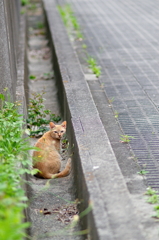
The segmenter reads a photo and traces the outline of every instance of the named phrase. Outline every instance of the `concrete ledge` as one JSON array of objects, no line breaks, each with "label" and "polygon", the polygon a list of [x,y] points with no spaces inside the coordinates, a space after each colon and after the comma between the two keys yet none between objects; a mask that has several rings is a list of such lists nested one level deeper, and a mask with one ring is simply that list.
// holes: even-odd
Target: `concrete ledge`
[{"label": "concrete ledge", "polygon": [[74,145],[74,153],[73,162],[75,182],[77,187],[77,197],[84,201],[82,206],[83,210],[91,200],[93,204],[93,210],[83,221],[83,229],[89,228],[91,237],[91,239],[110,240],[114,239],[131,240],[139,240],[146,239],[142,234],[140,223],[137,214],[133,209],[133,205],[126,185],[108,138],[100,119],[89,89],[81,69],[76,53],[74,52],[69,40],[65,29],[56,8],[56,1],[48,0],[43,0],[50,33],[51,40],[53,45],[54,59],[54,66],[58,87],[59,85],[59,95],[64,115],[68,122],[68,135],[71,145]]},{"label": "concrete ledge", "polygon": [[26,38],[27,35],[26,30],[26,17],[25,15],[21,15],[20,22],[19,38],[19,42],[17,54],[17,75],[16,94],[16,101],[20,101],[22,105],[21,105],[20,109],[20,113],[23,114],[24,118],[28,117],[27,116],[27,108],[26,104],[28,103],[28,74],[27,57],[26,53],[27,49],[27,45]]}]

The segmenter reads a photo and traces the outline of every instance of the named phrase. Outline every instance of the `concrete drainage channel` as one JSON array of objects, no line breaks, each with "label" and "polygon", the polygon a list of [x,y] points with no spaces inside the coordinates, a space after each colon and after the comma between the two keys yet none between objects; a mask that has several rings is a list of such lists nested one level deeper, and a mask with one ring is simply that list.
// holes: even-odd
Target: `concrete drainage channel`
[{"label": "concrete drainage channel", "polygon": [[[31,230],[31,234],[34,239],[91,239],[95,240],[99,239],[106,240],[120,239],[124,240],[151,239],[144,234],[141,215],[136,213],[136,209],[130,195],[126,184],[109,141],[107,134],[103,126],[81,69],[76,55],[72,48],[61,20],[56,8],[56,3],[51,0],[43,0],[48,33],[51,49],[55,78],[55,85],[47,85],[45,80],[39,80],[32,82],[31,89],[36,91],[41,90],[45,84],[45,91],[51,92],[47,99],[48,106],[56,106],[52,111],[58,111],[59,106],[55,104],[58,97],[60,104],[60,109],[62,114],[62,118],[68,121],[67,134],[71,149],[73,164],[72,175],[66,178],[62,179],[51,180],[49,188],[45,188],[48,181],[46,180],[31,178],[32,185],[30,193],[31,204],[30,207],[30,213],[33,226]],[[83,230],[87,229],[90,233],[86,236],[70,236],[64,231],[65,225],[61,222],[57,222],[57,217],[51,211],[60,205],[64,206],[66,202],[71,202],[77,198],[80,202],[79,209],[82,211],[93,205],[92,210],[88,212],[81,220],[81,227]],[[35,69],[39,67],[44,71],[39,62],[34,59],[30,59],[30,73],[34,74]],[[40,48],[42,43],[48,44],[45,39],[37,37]],[[29,19],[39,20],[39,15],[34,13]],[[30,38],[30,49],[35,47],[34,40]],[[49,57],[48,61],[44,61],[47,67],[51,65],[51,58]],[[50,89],[55,89],[56,84],[58,90],[54,95]],[[69,234],[79,231],[79,225]],[[47,82],[51,84],[52,80]]]},{"label": "concrete drainage channel", "polygon": [[[30,201],[29,210],[30,220],[32,224],[30,231],[31,239],[51,239],[67,239],[69,240],[74,239],[78,240],[83,239],[80,235],[75,236],[73,232],[77,233],[80,229],[78,222],[74,228],[69,227],[72,219],[75,214],[77,214],[77,211],[74,193],[73,178],[72,173],[68,177],[60,179],[56,179],[49,181],[45,179],[41,179],[34,177],[30,177],[30,186],[28,192]],[[44,26],[44,17],[40,1],[36,1],[36,9],[28,11],[28,63],[30,79],[29,84],[29,92],[30,98],[33,98],[32,94],[46,92],[43,96],[46,99],[44,103],[46,108],[50,110],[53,113],[61,116],[60,109],[58,102],[58,96],[55,78],[53,77],[52,56],[51,51],[49,46],[49,42],[46,36],[46,29]],[[66,152],[62,160],[62,169],[65,165],[68,157]],[[31,139],[32,146],[37,141],[36,137]]]}]

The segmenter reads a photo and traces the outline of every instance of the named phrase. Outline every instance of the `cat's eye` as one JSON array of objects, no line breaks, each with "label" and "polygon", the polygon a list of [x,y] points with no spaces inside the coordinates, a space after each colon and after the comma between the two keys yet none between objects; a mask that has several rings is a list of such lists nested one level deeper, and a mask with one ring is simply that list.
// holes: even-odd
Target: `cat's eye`
[{"label": "cat's eye", "polygon": [[54,133],[57,133],[57,131],[54,131]]},{"label": "cat's eye", "polygon": [[63,131],[62,129],[61,133],[65,132]]}]

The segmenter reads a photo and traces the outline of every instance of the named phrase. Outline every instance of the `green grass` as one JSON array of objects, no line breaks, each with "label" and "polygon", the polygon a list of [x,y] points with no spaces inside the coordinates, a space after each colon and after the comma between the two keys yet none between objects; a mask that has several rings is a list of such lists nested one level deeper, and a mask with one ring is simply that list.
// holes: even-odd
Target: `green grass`
[{"label": "green grass", "polygon": [[134,137],[133,136],[125,135],[121,135],[120,140],[122,143],[128,143],[132,140],[130,139],[134,139]]},{"label": "green grass", "polygon": [[35,75],[31,75],[30,74],[29,79],[34,80],[36,79],[36,76]]},{"label": "green grass", "polygon": [[115,109],[114,114],[114,116],[117,120],[119,116],[119,114]]},{"label": "green grass", "polygon": [[149,172],[145,170],[142,170],[137,173],[141,175],[145,175]]},{"label": "green grass", "polygon": [[156,194],[153,195],[148,197],[147,202],[153,204],[159,203],[159,196]]},{"label": "green grass", "polygon": [[30,4],[30,0],[21,0],[21,5],[24,6],[29,5]]},{"label": "green grass", "polygon": [[[83,40],[83,36],[80,29],[80,25],[79,25],[77,20],[72,9],[71,5],[70,4],[66,4],[62,6],[58,6],[58,10],[60,14],[64,24],[67,30],[68,34],[74,37],[74,33],[76,37],[74,38],[81,40]],[[96,76],[97,77],[99,77],[101,74],[101,70],[99,66],[97,66],[97,63],[95,59],[91,57],[88,57],[87,62],[89,67]],[[82,44],[82,47],[84,50],[88,47],[84,44]],[[86,54],[88,55],[87,52]]]},{"label": "green grass", "polygon": [[24,125],[23,116],[18,113],[18,107],[21,103],[13,103],[5,101],[5,98],[3,94],[0,94],[0,153],[0,182],[1,180],[0,189],[0,239],[7,240],[22,240],[25,235],[25,230],[29,225],[29,223],[23,223],[24,216],[23,213],[24,208],[26,208],[27,204],[27,199],[24,191],[22,187],[23,183],[22,179],[22,175],[27,172],[28,173],[32,173],[29,169],[30,164],[30,159],[28,155],[28,150],[32,149],[29,145],[29,140],[23,137],[24,133],[23,127]]},{"label": "green grass", "polygon": [[60,14],[64,24],[69,34],[73,35],[75,33],[77,39],[83,39],[83,36],[80,30],[80,27],[70,4],[65,4],[67,5],[59,6],[58,5],[58,10]]},{"label": "green grass", "polygon": [[146,198],[146,201],[151,204],[155,205],[154,207],[154,211],[155,211],[152,215],[153,218],[155,218],[159,219],[159,198],[158,191],[155,190],[150,187],[148,187],[146,193],[145,191],[145,195],[149,196]]},{"label": "green grass", "polygon": [[151,196],[157,194],[158,192],[150,187],[148,187],[146,192],[145,195],[147,195]]},{"label": "green grass", "polygon": [[97,66],[97,63],[95,59],[91,57],[88,57],[87,62],[89,67],[96,76],[97,77],[99,77],[101,75],[101,71],[99,66]]}]

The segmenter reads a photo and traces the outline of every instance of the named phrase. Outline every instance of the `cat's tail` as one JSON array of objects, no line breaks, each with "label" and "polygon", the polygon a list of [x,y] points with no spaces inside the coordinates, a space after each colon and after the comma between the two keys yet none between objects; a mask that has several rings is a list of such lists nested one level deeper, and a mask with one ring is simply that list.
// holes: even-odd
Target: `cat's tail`
[{"label": "cat's tail", "polygon": [[69,175],[71,171],[71,158],[69,158],[66,165],[64,170],[59,173],[55,174],[53,174],[53,178],[60,178],[65,177]]}]

